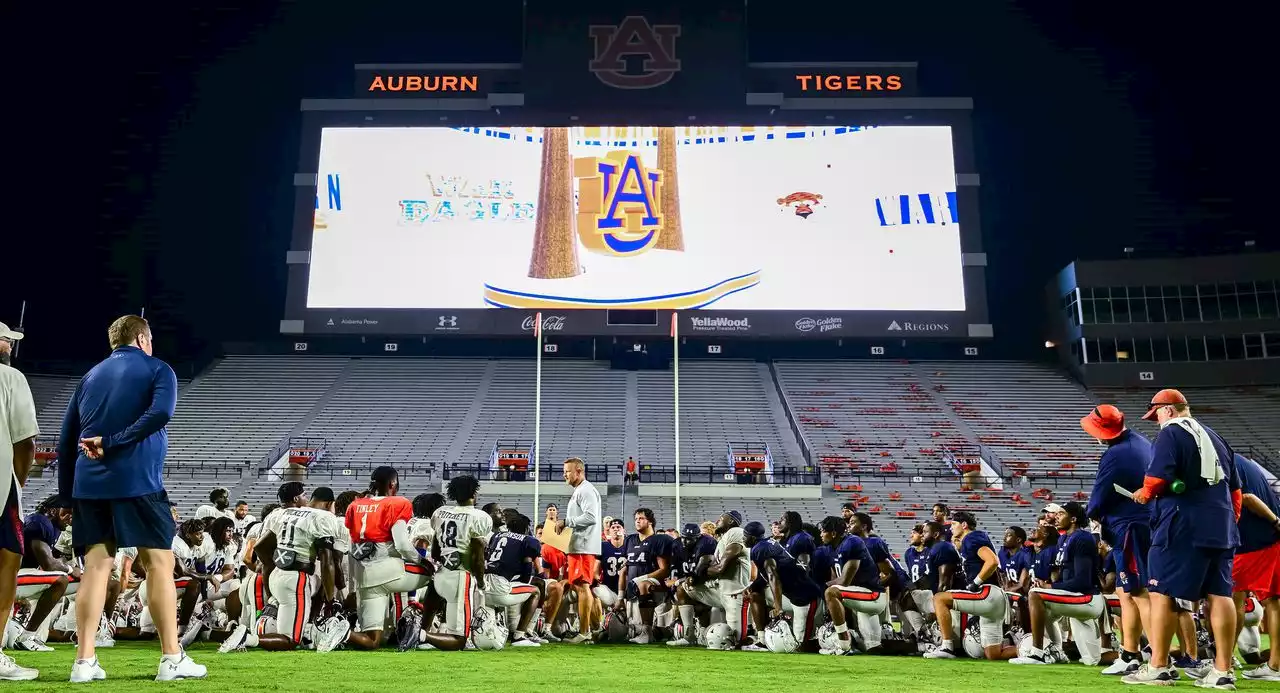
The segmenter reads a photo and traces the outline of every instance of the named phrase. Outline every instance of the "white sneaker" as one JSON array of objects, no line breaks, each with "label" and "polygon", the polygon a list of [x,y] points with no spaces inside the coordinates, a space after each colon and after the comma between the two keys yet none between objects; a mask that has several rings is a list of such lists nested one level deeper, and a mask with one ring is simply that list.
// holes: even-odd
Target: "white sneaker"
[{"label": "white sneaker", "polygon": [[1246,670],[1242,672],[1243,677],[1247,679],[1277,682],[1280,681],[1280,672],[1271,669],[1267,663],[1252,670]]},{"label": "white sneaker", "polygon": [[236,651],[243,651],[248,647],[249,629],[244,625],[238,624],[218,648],[218,652],[224,654]]},{"label": "white sneaker", "polygon": [[534,641],[527,637],[513,641],[509,644],[513,647],[541,647],[540,643]]},{"label": "white sneaker", "polygon": [[0,680],[19,681],[26,681],[38,679],[39,674],[39,670],[20,666],[10,657],[2,652],[0,652]]},{"label": "white sneaker", "polygon": [[436,650],[437,648],[429,643],[423,643],[419,645],[418,644],[417,649],[421,651]]},{"label": "white sneaker", "polygon": [[12,617],[7,623],[2,641],[0,641],[0,650],[5,649],[12,648],[14,644],[17,640],[25,631],[21,624],[17,623]]},{"label": "white sneaker", "polygon": [[579,633],[575,633],[570,637],[566,638],[561,641],[565,644],[584,644],[591,643],[591,640],[586,636]]},{"label": "white sneaker", "polygon": [[1113,663],[1100,672],[1103,675],[1128,675],[1136,672],[1140,666],[1140,662],[1129,661],[1125,661],[1121,659],[1116,659]]},{"label": "white sneaker", "polygon": [[1236,690],[1235,679],[1233,672],[1225,672],[1217,670],[1216,667],[1211,667],[1205,676],[1195,681],[1194,685],[1198,687],[1232,691]]},{"label": "white sneaker", "polygon": [[923,657],[927,659],[955,659],[956,657],[955,653],[946,648],[940,646],[932,650],[923,654]]},{"label": "white sneaker", "polygon": [[688,647],[694,644],[687,639],[682,637],[678,639],[667,641],[666,644],[669,647]]},{"label": "white sneaker", "polygon": [[187,654],[183,652],[176,656],[162,656],[155,681],[168,681],[204,678],[207,674],[207,668],[194,662]]},{"label": "white sneaker", "polygon": [[1126,684],[1143,685],[1173,686],[1176,678],[1174,671],[1171,667],[1154,667],[1147,663],[1143,663],[1135,673],[1123,677],[1122,682]]},{"label": "white sneaker", "polygon": [[764,647],[758,643],[754,643],[742,647],[740,651],[749,652],[769,652],[768,648]]},{"label": "white sneaker", "polygon": [[651,635],[647,632],[641,632],[640,634],[630,639],[629,642],[633,644],[646,645],[651,643]]},{"label": "white sneaker", "polygon": [[76,660],[73,665],[70,676],[70,683],[84,683],[106,679],[107,675],[100,665],[97,658],[90,660]]},{"label": "white sneaker", "polygon": [[317,652],[330,652],[345,642],[350,632],[350,623],[344,617],[334,616],[328,619],[321,627],[316,629],[315,646]]},{"label": "white sneaker", "polygon": [[34,652],[54,652],[54,648],[48,646],[42,641],[41,641],[36,633],[31,631],[24,631],[16,640],[13,645],[13,649]]},{"label": "white sneaker", "polygon": [[74,604],[69,604],[64,602],[64,608],[62,612],[52,625],[52,629],[65,632],[76,632],[76,618]]}]

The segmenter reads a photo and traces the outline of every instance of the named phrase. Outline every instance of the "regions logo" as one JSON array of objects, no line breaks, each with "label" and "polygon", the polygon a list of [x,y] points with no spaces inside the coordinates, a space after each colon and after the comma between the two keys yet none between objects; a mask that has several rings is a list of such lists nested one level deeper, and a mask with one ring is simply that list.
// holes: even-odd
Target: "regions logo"
[{"label": "regions logo", "polygon": [[951,329],[949,323],[935,323],[913,322],[905,321],[901,322],[894,320],[886,327],[887,331],[895,331],[919,333],[949,333]]},{"label": "regions logo", "polygon": [[573,176],[579,180],[577,227],[580,240],[592,252],[616,256],[632,256],[641,254],[653,248],[661,235],[663,224],[660,202],[664,176],[661,170],[647,168],[638,153],[624,150],[610,152],[605,158],[585,157],[573,159]]},{"label": "regions logo", "polygon": [[706,317],[691,317],[691,323],[692,329],[696,331],[737,331],[741,332],[750,331],[751,327],[748,318]]},{"label": "regions logo", "polygon": [[843,320],[841,317],[807,318],[807,317],[796,321],[795,327],[798,331],[807,333],[817,330],[819,333],[843,329]]},{"label": "regions logo", "polygon": [[[544,316],[542,322],[542,329],[544,332],[549,331],[562,331],[566,322],[566,316]],[[535,324],[535,317],[531,315],[525,317],[521,325],[522,331],[533,331]]]},{"label": "regions logo", "polygon": [[[680,25],[653,25],[643,16],[627,16],[619,25],[590,25],[589,34],[594,41],[594,57],[588,63],[589,70],[605,85],[619,89],[648,89],[661,86],[669,82],[681,68],[681,62],[676,56],[676,39],[682,34]],[[630,65],[624,58],[632,58]]]}]

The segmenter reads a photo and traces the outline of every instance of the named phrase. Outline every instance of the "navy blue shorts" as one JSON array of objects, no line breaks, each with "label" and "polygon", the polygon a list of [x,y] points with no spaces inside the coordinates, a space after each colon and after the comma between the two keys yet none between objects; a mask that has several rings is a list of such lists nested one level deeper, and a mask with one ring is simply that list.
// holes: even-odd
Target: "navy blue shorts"
[{"label": "navy blue shorts", "polygon": [[20,556],[24,555],[25,545],[23,531],[23,519],[20,512],[18,498],[17,485],[14,481],[0,518],[0,550],[5,550]]},{"label": "navy blue shorts", "polygon": [[1149,575],[1148,584],[1150,590],[1173,598],[1195,601],[1210,595],[1232,597],[1232,567],[1235,550],[1181,546],[1175,547],[1163,546],[1151,548],[1148,560]]},{"label": "navy blue shorts", "polygon": [[1127,528],[1118,548],[1121,558],[1116,585],[1127,593],[1146,589],[1149,578],[1148,557],[1151,547],[1151,529],[1146,525],[1134,523]]},{"label": "navy blue shorts", "polygon": [[74,499],[72,534],[77,552],[83,554],[86,548],[103,543],[112,549],[126,547],[168,549],[172,547],[176,529],[167,492],[162,491],[142,496],[120,499]]}]

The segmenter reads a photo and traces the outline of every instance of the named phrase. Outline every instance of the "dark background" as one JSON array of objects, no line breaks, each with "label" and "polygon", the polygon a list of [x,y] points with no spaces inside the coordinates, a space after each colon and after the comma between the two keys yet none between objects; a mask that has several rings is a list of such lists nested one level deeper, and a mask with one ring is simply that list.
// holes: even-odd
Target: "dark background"
[{"label": "dark background", "polygon": [[[200,359],[226,342],[276,338],[281,318],[302,97],[348,97],[356,62],[519,62],[523,14],[519,1],[497,0],[483,4],[340,2],[156,3],[6,8],[6,180],[0,248],[0,319],[14,326],[22,299],[28,302],[22,362],[97,359],[106,352],[105,327],[117,315],[146,307],[161,356],[179,362]],[[1261,78],[1262,20],[1232,2],[1184,15],[1173,5],[1085,2],[796,3],[752,0],[748,12],[750,60],[911,60],[920,62],[921,96],[973,96],[991,313],[998,340],[1008,353],[1042,354],[1042,289],[1053,273],[1075,258],[1117,257],[1129,245],[1141,256],[1242,250],[1247,238],[1263,249],[1276,247],[1275,202],[1263,197],[1262,184],[1275,176],[1263,151],[1274,145],[1267,109],[1271,80]]]}]

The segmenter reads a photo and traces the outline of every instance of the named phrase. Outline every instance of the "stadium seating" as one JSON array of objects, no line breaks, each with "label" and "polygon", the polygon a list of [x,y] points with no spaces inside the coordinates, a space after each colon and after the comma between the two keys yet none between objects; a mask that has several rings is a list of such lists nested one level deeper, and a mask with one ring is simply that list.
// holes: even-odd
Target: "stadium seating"
[{"label": "stadium seating", "polygon": [[[786,414],[773,386],[767,364],[745,361],[685,361],[680,366],[680,456],[682,464],[714,466],[727,463],[727,442],[764,443],[770,447],[775,467],[804,465],[803,456],[786,419]],[[673,372],[642,371],[635,374],[637,386],[638,445],[636,458],[639,463],[670,464],[674,461],[674,401]]]},{"label": "stadium seating", "polygon": [[43,376],[31,375],[27,377],[37,411],[37,419],[43,438],[52,439],[58,436],[66,409],[78,383],[78,379],[54,376]]},{"label": "stadium seating", "polygon": [[169,464],[220,464],[243,465],[255,464],[291,434],[293,428],[314,408],[350,362],[344,358],[261,356],[229,356],[218,362],[190,385],[181,396],[177,412],[169,427]]},{"label": "stadium seating", "polygon": [[321,409],[301,433],[302,438],[324,438],[326,450],[320,464],[356,461],[393,465],[406,461],[444,460],[487,374],[489,363],[483,360],[367,358],[352,360],[344,376],[325,400]]},{"label": "stadium seating", "polygon": [[1024,475],[1036,478],[1090,474],[1097,469],[1098,450],[1095,442],[1080,430],[1078,422],[1095,405],[1087,392],[1056,369],[1042,364],[1005,361],[921,362],[917,367],[948,405],[976,434],[978,442],[997,455],[1004,466],[1006,475]]},{"label": "stadium seating", "polygon": [[[1222,435],[1232,446],[1249,452],[1276,472],[1280,472],[1280,397],[1280,387],[1270,386],[1253,387],[1203,388],[1186,388],[1181,390],[1191,404],[1193,414]],[[1125,414],[1127,425],[1153,437],[1157,430],[1155,424],[1141,421],[1140,417],[1146,412],[1147,405],[1157,390],[1153,388],[1139,389],[1094,388],[1096,402],[1116,404]]]},{"label": "stadium seating", "polygon": [[959,448],[971,443],[908,362],[806,361],[778,361],[775,366],[788,401],[816,460],[827,473],[835,475],[872,474],[936,474],[948,471],[940,459],[944,448]]}]

